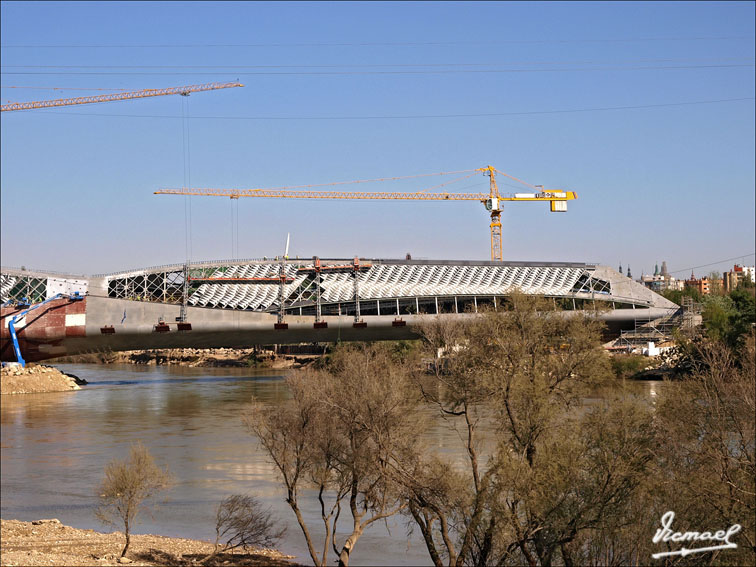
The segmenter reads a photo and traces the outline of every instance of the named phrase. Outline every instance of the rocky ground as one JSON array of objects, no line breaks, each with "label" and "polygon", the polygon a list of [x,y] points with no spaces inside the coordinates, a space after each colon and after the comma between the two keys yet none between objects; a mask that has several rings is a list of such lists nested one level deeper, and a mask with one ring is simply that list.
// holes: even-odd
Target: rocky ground
[{"label": "rocky ground", "polygon": [[299,368],[307,365],[318,359],[321,355],[275,354],[269,351],[261,351],[253,349],[233,349],[229,348],[207,349],[187,349],[160,349],[97,353],[67,357],[56,360],[60,362],[107,364],[119,363],[153,365],[174,365],[194,367],[242,367],[284,369],[291,368]]},{"label": "rocky ground", "polygon": [[[181,566],[196,565],[214,551],[213,544],[200,541],[149,535],[132,535],[130,547],[124,559],[119,559],[125,541],[122,533],[116,532],[107,534],[65,526],[55,519],[26,522],[12,520],[0,520],[0,566],[113,566],[127,564],[138,566],[170,565]],[[243,552],[221,554],[203,564],[210,566],[232,565],[237,566],[289,566],[296,565],[288,561],[292,557],[283,555],[276,550],[257,549]]]},{"label": "rocky ground", "polygon": [[66,374],[53,367],[31,363],[24,368],[14,363],[2,367],[0,375],[0,393],[5,394],[14,394],[68,391],[81,389],[79,384],[87,383],[72,376]]},{"label": "rocky ground", "polygon": [[[151,365],[171,365],[195,367],[238,367],[249,368],[294,369],[310,365],[320,359],[322,355],[285,355],[251,349],[178,349],[146,350],[87,354],[57,359],[56,362],[106,364],[121,363]],[[14,394],[56,392],[77,390],[86,382],[50,366],[40,364],[30,363],[24,368],[15,363],[7,363],[2,369],[0,384],[2,394]]]}]

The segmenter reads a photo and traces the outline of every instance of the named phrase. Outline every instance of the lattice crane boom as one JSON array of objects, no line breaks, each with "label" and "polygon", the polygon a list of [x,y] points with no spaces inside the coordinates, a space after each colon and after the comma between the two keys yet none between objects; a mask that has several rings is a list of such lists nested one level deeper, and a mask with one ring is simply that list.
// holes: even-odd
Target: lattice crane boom
[{"label": "lattice crane boom", "polygon": [[[501,226],[501,202],[549,202],[551,212],[567,212],[567,201],[577,199],[577,193],[572,191],[545,189],[541,186],[532,185],[497,170],[491,166],[469,171],[484,173],[490,177],[489,193],[421,192],[373,192],[310,190],[295,190],[283,187],[270,189],[240,189],[194,188],[160,189],[153,194],[162,194],[192,196],[207,196],[228,197],[232,199],[247,198],[325,199],[340,200],[396,200],[445,201],[475,201],[482,202],[491,214],[490,232],[491,236],[491,259],[501,261],[503,257]],[[532,188],[535,192],[500,195],[495,177],[496,172]],[[363,183],[367,180],[346,182],[338,182],[331,185],[340,185],[352,183]],[[403,179],[397,176],[389,179]]]},{"label": "lattice crane boom", "polygon": [[237,82],[228,82],[226,83],[211,83],[156,89],[148,89],[112,94],[38,101],[5,104],[1,106],[1,112],[47,108],[117,101],[178,94],[186,96],[194,92],[206,91],[245,86]]}]

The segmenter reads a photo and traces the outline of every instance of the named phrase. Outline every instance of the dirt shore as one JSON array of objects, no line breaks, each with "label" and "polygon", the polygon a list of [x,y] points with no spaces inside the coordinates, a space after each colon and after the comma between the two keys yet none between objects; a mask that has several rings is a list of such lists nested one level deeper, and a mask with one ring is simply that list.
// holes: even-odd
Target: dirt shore
[{"label": "dirt shore", "polygon": [[80,389],[79,383],[86,383],[62,372],[54,367],[30,363],[24,369],[20,365],[12,364],[3,366],[0,375],[0,394],[16,394],[71,391]]},{"label": "dirt shore", "polygon": [[[132,535],[129,549],[124,560],[119,560],[125,537],[120,532],[106,533],[78,529],[63,525],[56,519],[27,522],[12,520],[0,520],[0,566],[113,566],[127,564],[137,566],[173,565],[180,566],[195,565],[213,551],[214,547],[211,543],[194,540],[148,535]],[[203,565],[216,566],[222,565],[247,566],[290,566],[297,565],[287,560],[293,557],[283,555],[276,550],[256,549],[249,552],[220,554]]]},{"label": "dirt shore", "polygon": [[275,354],[270,351],[263,351],[252,349],[234,349],[228,348],[206,349],[159,349],[113,352],[106,352],[72,356],[56,359],[55,362],[110,364],[120,363],[163,366],[170,365],[193,367],[240,367],[282,369],[297,368],[311,364],[322,356],[317,354]]}]

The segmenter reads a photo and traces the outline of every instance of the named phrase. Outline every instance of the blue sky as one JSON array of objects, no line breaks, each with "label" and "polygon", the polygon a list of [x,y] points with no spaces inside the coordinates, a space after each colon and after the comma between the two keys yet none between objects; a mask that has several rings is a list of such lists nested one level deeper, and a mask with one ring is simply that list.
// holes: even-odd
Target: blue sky
[{"label": "blue sky", "polygon": [[[184,261],[189,247],[192,260],[269,257],[281,253],[289,231],[292,257],[405,257],[444,259],[489,259],[489,217],[478,203],[310,201],[192,197],[190,247],[185,238],[187,198],[152,194],[157,189],[183,186],[188,159],[188,183],[195,187],[243,188],[299,185],[472,169],[489,165],[529,182],[578,192],[567,214],[550,214],[542,204],[513,203],[502,213],[505,260],[578,261],[630,265],[636,277],[666,260],[671,271],[737,258],[695,270],[700,274],[754,261],[754,2],[597,3],[218,3],[2,2],[2,102],[36,100],[131,90],[240,79],[245,88],[56,109],[3,113],[0,180],[2,264],[89,274]],[[365,191],[419,191],[447,179],[430,178],[354,186]],[[487,179],[479,175],[447,188],[467,192],[485,191]],[[188,152],[184,151],[183,111],[187,112]]]}]

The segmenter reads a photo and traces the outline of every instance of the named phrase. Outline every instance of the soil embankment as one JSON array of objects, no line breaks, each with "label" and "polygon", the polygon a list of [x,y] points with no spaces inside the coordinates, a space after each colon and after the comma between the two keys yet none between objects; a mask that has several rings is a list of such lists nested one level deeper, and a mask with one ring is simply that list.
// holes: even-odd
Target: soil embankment
[{"label": "soil embankment", "polygon": [[171,365],[191,367],[237,367],[283,369],[298,368],[309,365],[320,358],[322,354],[277,354],[268,350],[220,348],[214,349],[187,349],[159,349],[113,352],[104,352],[73,356],[57,359],[58,362],[109,364],[132,364],[166,366]]},{"label": "soil embankment", "polygon": [[75,377],[64,373],[53,367],[31,363],[24,367],[14,363],[2,367],[0,378],[0,394],[13,394],[58,392],[80,390],[80,384],[86,384],[86,382]]},{"label": "soil embankment", "polygon": [[[214,547],[211,543],[194,540],[148,535],[131,535],[131,544],[124,560],[119,560],[125,539],[122,533],[116,532],[106,534],[88,530],[82,530],[63,525],[56,519],[27,522],[12,520],[0,520],[0,566],[79,566],[83,565],[112,566],[127,564],[137,566],[171,565],[182,566],[195,565],[213,551]],[[255,549],[244,552],[220,554],[203,565],[211,566],[224,565],[247,566],[282,566],[291,567],[290,558],[275,550]]]}]

